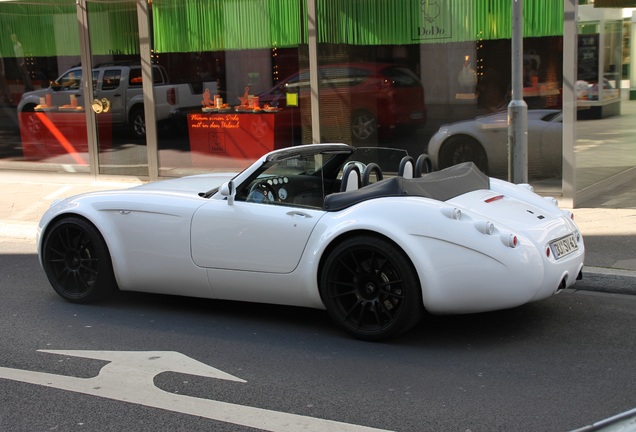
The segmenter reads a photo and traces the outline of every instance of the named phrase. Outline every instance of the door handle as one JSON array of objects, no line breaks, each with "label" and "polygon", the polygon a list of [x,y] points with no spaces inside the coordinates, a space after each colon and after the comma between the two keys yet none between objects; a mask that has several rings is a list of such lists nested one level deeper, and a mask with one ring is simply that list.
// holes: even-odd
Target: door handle
[{"label": "door handle", "polygon": [[287,215],[294,217],[298,217],[309,218],[313,217],[309,214],[304,212],[294,210],[292,211],[287,212]]}]

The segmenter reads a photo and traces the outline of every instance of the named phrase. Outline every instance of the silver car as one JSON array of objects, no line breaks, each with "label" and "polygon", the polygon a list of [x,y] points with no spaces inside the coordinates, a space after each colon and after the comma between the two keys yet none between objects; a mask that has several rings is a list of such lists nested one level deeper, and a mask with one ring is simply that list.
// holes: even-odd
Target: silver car
[{"label": "silver car", "polygon": [[[473,161],[480,170],[493,177],[506,178],[508,169],[508,111],[501,111],[496,113],[441,126],[439,130],[430,139],[427,151],[432,160],[434,169],[439,170],[466,161]],[[560,110],[539,109],[528,111],[528,176],[534,179],[555,177],[561,175],[562,157],[562,114]]]}]

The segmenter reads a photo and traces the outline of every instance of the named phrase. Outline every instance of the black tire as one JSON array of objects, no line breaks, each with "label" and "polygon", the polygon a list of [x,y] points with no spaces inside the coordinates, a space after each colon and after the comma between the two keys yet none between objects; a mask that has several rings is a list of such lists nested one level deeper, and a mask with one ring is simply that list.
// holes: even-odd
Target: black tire
[{"label": "black tire", "polygon": [[25,104],[22,109],[22,112],[35,112],[35,109],[36,105],[31,103],[27,103],[29,104]]},{"label": "black tire", "polygon": [[372,113],[366,110],[358,110],[352,115],[351,122],[351,130],[354,141],[359,143],[368,142],[376,138],[378,126],[376,118]]},{"label": "black tire", "polygon": [[143,106],[135,106],[130,113],[129,122],[133,135],[137,138],[145,138],[146,134],[146,130],[145,115]]},{"label": "black tire", "polygon": [[323,301],[330,316],[337,325],[356,338],[371,341],[381,340],[397,336],[409,330],[421,320],[424,311],[419,280],[411,262],[401,249],[385,239],[369,235],[359,235],[345,240],[336,246],[329,254],[324,264],[321,276],[320,291]]},{"label": "black tire", "polygon": [[484,173],[488,175],[488,159],[485,151],[480,143],[475,139],[471,137],[463,135],[457,135],[449,138],[445,141],[440,150],[439,159],[439,169],[443,169],[461,163],[471,161]]},{"label": "black tire", "polygon": [[106,244],[101,234],[90,222],[78,217],[67,217],[57,221],[46,232],[42,247],[42,261],[45,272],[54,290],[65,300],[75,303],[89,303],[102,299],[115,290],[116,286],[110,255]]}]

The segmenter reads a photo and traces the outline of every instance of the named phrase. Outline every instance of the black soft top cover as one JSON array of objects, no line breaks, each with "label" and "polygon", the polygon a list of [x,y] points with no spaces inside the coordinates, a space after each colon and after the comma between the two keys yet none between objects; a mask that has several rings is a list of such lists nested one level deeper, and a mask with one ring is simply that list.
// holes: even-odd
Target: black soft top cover
[{"label": "black soft top cover", "polygon": [[489,177],[483,173],[471,162],[465,162],[439,171],[426,174],[418,178],[408,179],[401,177],[393,177],[376,182],[356,190],[331,194],[325,197],[324,207],[328,211],[338,211],[363,201],[380,197],[403,196],[416,196],[429,198],[441,201],[445,201],[471,191],[490,188]]}]

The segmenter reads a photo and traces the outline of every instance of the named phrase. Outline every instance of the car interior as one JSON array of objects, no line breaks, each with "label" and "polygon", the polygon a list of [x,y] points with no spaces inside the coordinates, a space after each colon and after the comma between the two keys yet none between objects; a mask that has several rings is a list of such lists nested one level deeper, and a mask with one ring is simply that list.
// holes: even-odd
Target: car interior
[{"label": "car interior", "polygon": [[418,178],[431,171],[431,161],[427,154],[422,154],[416,160],[401,150],[377,148],[359,148],[352,154],[319,155],[306,159],[296,157],[285,160],[279,160],[265,163],[262,169],[237,188],[235,200],[255,203],[297,206],[319,209],[325,209],[325,197],[337,193],[345,193],[360,189],[381,181],[386,177]]}]

